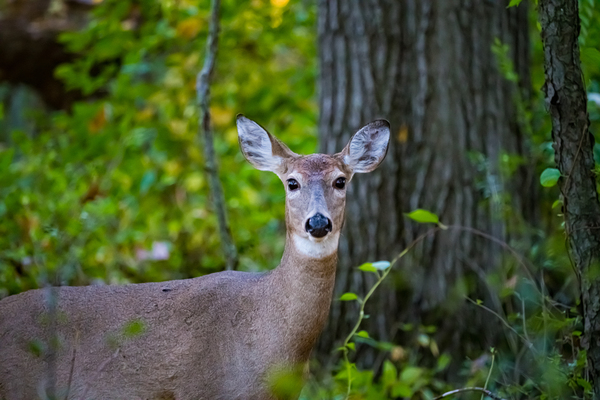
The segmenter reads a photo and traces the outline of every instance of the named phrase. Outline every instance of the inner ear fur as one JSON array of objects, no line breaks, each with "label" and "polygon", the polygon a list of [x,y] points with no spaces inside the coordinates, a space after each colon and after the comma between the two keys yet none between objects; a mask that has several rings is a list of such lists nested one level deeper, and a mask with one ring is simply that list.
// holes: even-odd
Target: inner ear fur
[{"label": "inner ear fur", "polygon": [[387,120],[381,119],[372,122],[363,127],[354,134],[346,146],[341,152],[337,154],[353,173],[365,173],[370,172],[376,169],[386,157],[389,148],[390,130],[390,125]]},{"label": "inner ear fur", "polygon": [[256,168],[260,170],[267,170],[280,174],[287,168],[287,159],[298,157],[298,155],[290,150],[286,145],[274,136],[270,134],[267,130],[257,123],[240,114],[237,117],[238,137],[241,150],[246,159]]}]

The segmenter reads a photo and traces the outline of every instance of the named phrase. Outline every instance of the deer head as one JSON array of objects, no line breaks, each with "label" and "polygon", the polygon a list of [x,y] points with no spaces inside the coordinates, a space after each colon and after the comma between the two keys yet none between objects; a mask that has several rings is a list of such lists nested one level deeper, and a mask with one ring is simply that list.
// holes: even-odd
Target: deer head
[{"label": "deer head", "polygon": [[286,221],[288,240],[292,240],[297,250],[306,256],[318,258],[326,256],[336,251],[341,228],[343,224],[347,185],[355,173],[364,173],[373,171],[384,159],[388,149],[390,133],[389,123],[384,120],[377,120],[360,129],[341,152],[333,155],[317,154],[302,156],[293,152],[284,144],[255,122],[239,114],[237,119],[240,147],[247,160],[257,169],[275,172],[286,188]]}]

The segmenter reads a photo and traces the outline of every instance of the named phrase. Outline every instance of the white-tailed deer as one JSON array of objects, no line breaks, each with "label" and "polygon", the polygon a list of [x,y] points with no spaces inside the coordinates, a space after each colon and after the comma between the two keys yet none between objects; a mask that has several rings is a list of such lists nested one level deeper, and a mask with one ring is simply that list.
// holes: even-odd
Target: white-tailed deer
[{"label": "white-tailed deer", "polygon": [[[221,272],[186,280],[114,286],[61,287],[53,289],[54,295],[49,299],[47,289],[32,290],[0,300],[0,399],[10,400],[44,398],[50,389],[56,399],[224,399],[276,399],[269,389],[269,375],[279,369],[306,365],[311,351],[326,322],[334,284],[339,234],[343,224],[347,184],[355,173],[370,172],[381,163],[387,152],[390,133],[388,121],[374,121],[358,131],[342,151],[334,155],[314,154],[306,156],[297,155],[256,123],[240,115],[237,120],[241,150],[249,162],[258,169],[276,172],[286,188],[286,214],[287,241],[280,265],[268,273]],[[53,301],[57,302],[53,312],[48,305]]]}]

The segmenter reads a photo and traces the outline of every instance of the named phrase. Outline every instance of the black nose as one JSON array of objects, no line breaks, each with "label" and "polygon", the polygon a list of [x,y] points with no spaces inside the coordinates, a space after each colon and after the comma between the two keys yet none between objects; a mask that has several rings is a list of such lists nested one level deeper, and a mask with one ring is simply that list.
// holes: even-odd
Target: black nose
[{"label": "black nose", "polygon": [[332,230],[332,225],[330,220],[326,217],[319,213],[318,213],[313,216],[307,220],[305,228],[308,233],[314,237],[319,238],[323,237]]}]

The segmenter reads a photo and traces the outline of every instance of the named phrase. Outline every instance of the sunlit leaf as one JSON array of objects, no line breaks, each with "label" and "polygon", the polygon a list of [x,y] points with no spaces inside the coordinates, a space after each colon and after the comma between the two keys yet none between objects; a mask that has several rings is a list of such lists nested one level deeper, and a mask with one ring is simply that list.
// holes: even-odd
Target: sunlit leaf
[{"label": "sunlit leaf", "polygon": [[405,215],[417,222],[422,223],[435,223],[435,224],[439,223],[439,219],[437,215],[429,211],[422,209],[417,209]]},{"label": "sunlit leaf", "polygon": [[355,293],[347,292],[348,293],[344,293],[339,299],[339,300],[344,301],[348,301],[357,300],[358,298],[358,297]]},{"label": "sunlit leaf", "polygon": [[358,267],[359,270],[367,272],[376,272],[379,270],[372,264],[374,263],[365,263]]},{"label": "sunlit leaf", "polygon": [[355,334],[360,337],[367,338],[369,338],[369,335],[367,331],[363,330],[360,331]]}]

